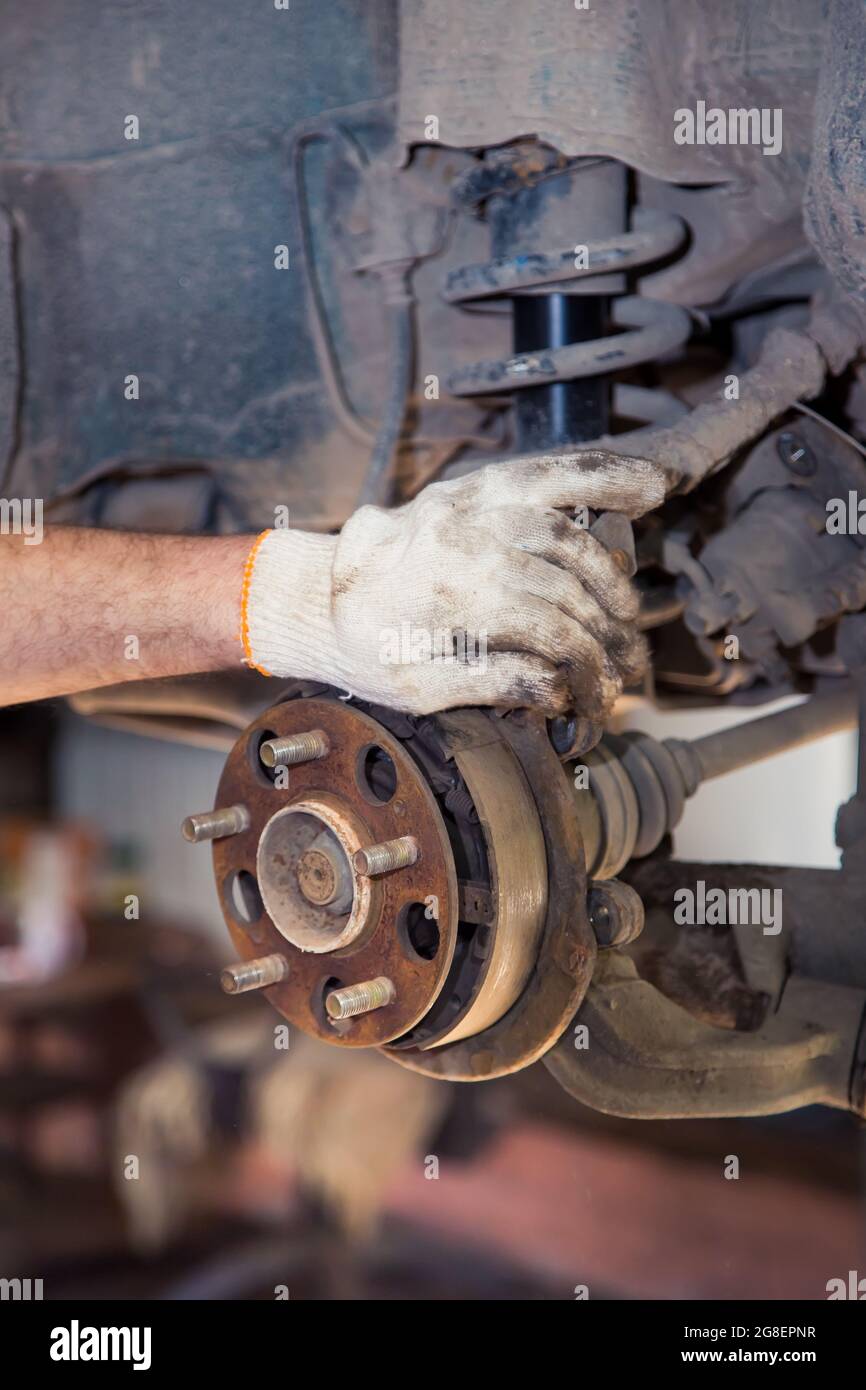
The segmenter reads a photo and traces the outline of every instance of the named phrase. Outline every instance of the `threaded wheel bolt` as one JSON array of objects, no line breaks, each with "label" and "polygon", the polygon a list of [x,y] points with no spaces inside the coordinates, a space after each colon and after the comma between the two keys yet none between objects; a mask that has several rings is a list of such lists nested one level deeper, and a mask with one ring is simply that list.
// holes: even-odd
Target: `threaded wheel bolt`
[{"label": "threaded wheel bolt", "polygon": [[388,841],[382,842],[354,852],[353,863],[356,871],[364,876],[375,877],[394,870],[410,866],[418,860],[420,851],[417,840],[411,834]]},{"label": "threaded wheel bolt", "polygon": [[331,750],[327,735],[322,730],[313,730],[298,734],[271,739],[262,743],[259,750],[260,761],[268,768],[297,765],[324,757]]},{"label": "threaded wheel bolt", "polygon": [[392,981],[386,977],[379,977],[372,980],[331,990],[326,997],[325,1002],[326,1011],[331,1019],[335,1021],[343,1020],[374,1011],[391,1003],[396,997],[396,990]]},{"label": "threaded wheel bolt", "polygon": [[227,966],[221,973],[220,981],[223,991],[228,994],[238,994],[266,987],[278,983],[287,978],[290,968],[287,959],[279,952],[270,955]]},{"label": "threaded wheel bolt", "polygon": [[184,837],[190,844],[230,836],[246,830],[250,824],[250,814],[244,805],[235,805],[189,816],[182,823],[181,830]]}]

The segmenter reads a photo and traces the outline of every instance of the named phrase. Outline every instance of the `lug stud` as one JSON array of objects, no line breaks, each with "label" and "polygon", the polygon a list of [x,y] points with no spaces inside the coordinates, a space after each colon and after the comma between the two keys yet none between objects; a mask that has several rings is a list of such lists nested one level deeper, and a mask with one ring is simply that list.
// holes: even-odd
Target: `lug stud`
[{"label": "lug stud", "polygon": [[368,877],[376,877],[394,870],[410,866],[418,860],[420,852],[417,840],[411,834],[357,850],[353,857],[353,863],[357,872]]},{"label": "lug stud", "polygon": [[326,734],[320,730],[313,730],[294,735],[274,738],[263,742],[259,750],[259,756],[262,763],[269,768],[294,766],[321,758],[328,754],[330,745]]},{"label": "lug stud", "polygon": [[326,1010],[330,1018],[335,1021],[343,1020],[374,1011],[391,1003],[396,997],[396,990],[392,981],[386,977],[379,977],[372,980],[331,990],[326,997],[325,1004]]},{"label": "lug stud", "polygon": [[278,983],[287,978],[290,968],[287,960],[280,952],[230,965],[221,972],[220,982],[224,993],[232,995],[263,988]]},{"label": "lug stud", "polygon": [[249,828],[250,818],[247,808],[241,804],[189,816],[183,821],[181,829],[183,836],[190,844],[230,836],[241,832]]}]

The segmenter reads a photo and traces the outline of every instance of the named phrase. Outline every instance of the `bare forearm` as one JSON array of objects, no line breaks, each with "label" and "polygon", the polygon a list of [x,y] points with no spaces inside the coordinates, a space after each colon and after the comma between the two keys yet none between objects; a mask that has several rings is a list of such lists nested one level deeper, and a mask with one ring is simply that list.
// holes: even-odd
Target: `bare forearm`
[{"label": "bare forearm", "polygon": [[105,530],[47,527],[41,543],[28,545],[21,536],[0,536],[0,704],[44,698],[128,680],[215,670],[240,665],[239,608],[244,563],[252,542],[249,536],[211,538],[144,535]]}]

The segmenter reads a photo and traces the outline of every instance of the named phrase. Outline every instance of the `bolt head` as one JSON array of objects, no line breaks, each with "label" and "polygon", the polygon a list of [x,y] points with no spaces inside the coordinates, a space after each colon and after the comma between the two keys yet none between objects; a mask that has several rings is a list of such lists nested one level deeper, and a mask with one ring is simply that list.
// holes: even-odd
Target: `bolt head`
[{"label": "bolt head", "polygon": [[335,898],[337,891],[337,877],[334,865],[322,851],[310,847],[300,858],[297,867],[297,877],[299,888],[306,899],[313,904],[321,906],[330,903]]},{"label": "bolt head", "polygon": [[570,714],[556,716],[548,722],[548,734],[555,752],[562,758],[579,756],[593,748],[599,741],[603,732],[602,726],[596,722]]},{"label": "bolt head", "polygon": [[615,879],[592,883],[588,897],[587,910],[596,938],[597,945],[603,949],[627,945],[639,935],[644,925],[644,910],[640,897],[630,886]]},{"label": "bolt head", "polygon": [[812,450],[799,435],[786,431],[779,435],[777,442],[777,450],[781,460],[788,470],[798,476],[807,477],[814,475],[817,470],[817,461]]}]

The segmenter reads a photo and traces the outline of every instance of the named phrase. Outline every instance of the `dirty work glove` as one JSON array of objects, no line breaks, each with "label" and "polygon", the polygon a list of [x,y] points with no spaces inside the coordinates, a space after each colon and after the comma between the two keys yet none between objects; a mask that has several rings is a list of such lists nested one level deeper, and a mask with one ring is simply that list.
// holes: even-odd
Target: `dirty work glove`
[{"label": "dirty work glove", "polygon": [[623,686],[639,676],[646,658],[644,641],[635,628],[638,596],[616,560],[587,529],[587,509],[616,511],[633,518],[662,503],[665,477],[656,463],[595,450],[555,455],[533,455],[487,466],[473,474],[429,485],[412,501],[391,511],[366,505],[353,514],[337,537],[286,529],[267,531],[257,540],[246,566],[241,631],[247,663],[268,674],[323,680],[364,699],[418,714],[461,705],[538,706],[551,715],[572,708],[584,717],[603,720]]}]

